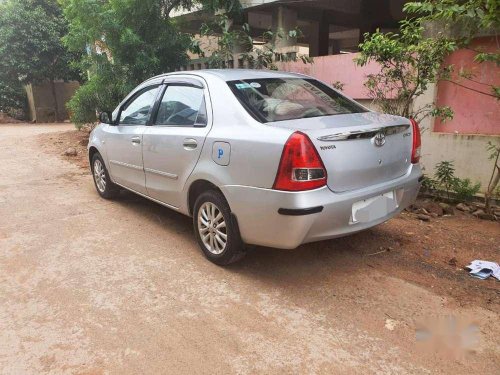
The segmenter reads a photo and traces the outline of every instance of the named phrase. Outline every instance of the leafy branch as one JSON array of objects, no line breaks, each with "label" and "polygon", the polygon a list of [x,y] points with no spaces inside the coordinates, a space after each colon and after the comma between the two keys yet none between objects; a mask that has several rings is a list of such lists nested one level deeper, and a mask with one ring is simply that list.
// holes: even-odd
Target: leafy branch
[{"label": "leafy branch", "polygon": [[444,120],[452,118],[453,113],[449,107],[438,108],[433,104],[428,104],[418,108],[414,108],[415,99],[424,94],[430,84],[437,81],[448,74],[448,69],[443,64],[445,57],[455,49],[455,42],[444,37],[434,38],[425,38],[424,33],[424,28],[420,19],[402,20],[398,33],[383,33],[378,30],[372,34],[365,34],[365,40],[360,46],[360,56],[354,60],[358,65],[363,66],[373,61],[380,65],[379,73],[368,75],[365,85],[371,98],[380,106],[381,110],[387,113],[414,118],[419,121],[428,116],[440,117]]},{"label": "leafy branch", "polygon": [[[478,63],[483,63],[487,62],[494,63],[497,67],[500,66],[500,43],[498,33],[500,29],[500,3],[496,0],[426,0],[420,1],[409,2],[404,5],[404,11],[410,14],[418,15],[423,22],[438,22],[440,27],[444,30],[449,30],[451,35],[449,38],[454,40],[456,47],[472,49],[476,54],[474,61]],[[470,44],[474,38],[484,33],[493,35],[496,43],[496,50],[492,51],[484,51],[471,48]],[[500,88],[494,85],[490,85],[490,94],[459,84],[461,86],[479,93],[500,99]],[[474,74],[468,73],[466,74],[460,74],[462,78],[472,80]]]}]

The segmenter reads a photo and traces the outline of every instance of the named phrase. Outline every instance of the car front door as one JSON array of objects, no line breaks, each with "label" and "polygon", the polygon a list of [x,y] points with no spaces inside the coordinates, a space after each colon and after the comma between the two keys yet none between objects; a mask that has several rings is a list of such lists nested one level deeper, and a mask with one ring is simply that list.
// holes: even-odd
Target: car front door
[{"label": "car front door", "polygon": [[185,183],[197,163],[207,134],[210,129],[211,115],[207,108],[209,103],[208,90],[202,82],[194,79],[179,80],[167,81],[163,87],[161,97],[151,123],[146,129],[143,136],[143,157],[147,191],[149,196],[176,208],[181,204],[181,193]]},{"label": "car front door", "polygon": [[113,181],[122,186],[143,194],[147,194],[145,183],[145,176],[142,155],[142,148],[143,134],[150,118],[151,114],[159,88],[158,84],[143,88],[136,93],[119,108],[116,124],[107,127],[106,148],[110,171]]}]

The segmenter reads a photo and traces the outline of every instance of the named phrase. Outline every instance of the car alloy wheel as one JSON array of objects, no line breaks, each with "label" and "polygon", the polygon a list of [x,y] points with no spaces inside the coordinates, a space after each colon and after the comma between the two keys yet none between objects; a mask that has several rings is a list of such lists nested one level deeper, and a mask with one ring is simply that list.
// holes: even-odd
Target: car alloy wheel
[{"label": "car alloy wheel", "polygon": [[199,245],[206,258],[217,265],[224,266],[237,261],[243,257],[246,253],[243,241],[242,241],[236,217],[232,215],[229,205],[221,192],[214,190],[208,190],[201,193],[196,199],[193,209],[193,226],[196,238]]},{"label": "car alloy wheel", "polygon": [[92,157],[91,162],[91,170],[96,189],[100,196],[106,199],[112,199],[118,195],[120,188],[112,182],[109,175],[103,160],[99,153],[95,153]]},{"label": "car alloy wheel", "polygon": [[208,251],[213,254],[218,255],[222,253],[226,249],[227,241],[227,229],[225,220],[221,210],[212,202],[205,202],[198,211],[198,216],[197,220],[198,224],[198,229],[201,240]]},{"label": "car alloy wheel", "polygon": [[95,182],[98,189],[101,193],[104,193],[106,189],[106,177],[105,170],[100,159],[96,159],[94,162],[94,166],[93,170]]}]

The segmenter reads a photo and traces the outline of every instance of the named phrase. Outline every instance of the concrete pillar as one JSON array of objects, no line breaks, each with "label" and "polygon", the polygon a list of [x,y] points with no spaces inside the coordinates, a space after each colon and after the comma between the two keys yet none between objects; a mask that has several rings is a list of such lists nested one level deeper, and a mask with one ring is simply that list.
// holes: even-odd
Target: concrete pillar
[{"label": "concrete pillar", "polygon": [[319,28],[318,33],[319,31],[318,39],[319,37],[318,46],[319,44],[318,52],[318,56],[324,56],[329,54],[329,33],[330,25],[328,20],[326,16],[324,15],[323,15],[319,23]]},{"label": "concrete pillar", "polygon": [[329,27],[330,25],[327,17],[324,16],[318,21],[311,22],[309,40],[309,56],[314,57],[320,56],[324,56],[329,54]]},{"label": "concrete pillar", "polygon": [[382,0],[378,1],[366,0],[361,0],[360,11],[361,20],[360,21],[360,43],[364,41],[364,33],[374,33],[378,27],[382,26],[386,27],[395,22],[391,17],[390,11],[391,7],[391,0]]},{"label": "concrete pillar", "polygon": [[292,46],[296,44],[296,38],[288,38],[287,36],[289,31],[295,29],[297,26],[297,13],[295,10],[291,9],[281,6],[280,6],[273,12],[272,23],[272,28],[273,32],[281,31],[285,37],[276,39],[276,47],[279,48]]},{"label": "concrete pillar", "polygon": [[333,55],[340,54],[340,45],[338,40],[333,40],[331,46],[331,54]]},{"label": "concrete pillar", "polygon": [[359,37],[359,41],[361,44],[364,40],[364,33],[372,33],[375,31],[373,26],[377,4],[370,0],[361,0],[360,9],[360,23],[359,27],[360,31]]},{"label": "concrete pillar", "polygon": [[309,56],[314,57],[319,56],[319,23],[320,22],[312,21],[309,28],[310,32],[308,40],[309,46]]}]

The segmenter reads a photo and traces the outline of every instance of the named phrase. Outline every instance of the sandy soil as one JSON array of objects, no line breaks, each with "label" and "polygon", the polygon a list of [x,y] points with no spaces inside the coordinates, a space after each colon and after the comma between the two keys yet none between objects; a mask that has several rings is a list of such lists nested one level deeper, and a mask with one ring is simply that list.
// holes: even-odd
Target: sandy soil
[{"label": "sandy soil", "polygon": [[[192,234],[190,219],[127,192],[114,202],[104,201],[96,194],[85,160],[84,133],[72,131],[71,125],[0,125],[0,136],[4,141],[0,153],[0,374],[99,374],[168,373],[192,374],[235,373],[353,374],[358,373],[402,374],[491,372],[500,365],[500,283],[491,279],[483,281],[468,276],[462,267],[474,258],[500,261],[500,223],[483,221],[461,214],[424,223],[407,213],[368,231],[345,238],[302,246],[294,251],[252,247],[244,260],[228,269],[220,268],[203,259]],[[79,155],[71,158],[60,154],[69,147],[76,147]]]}]

